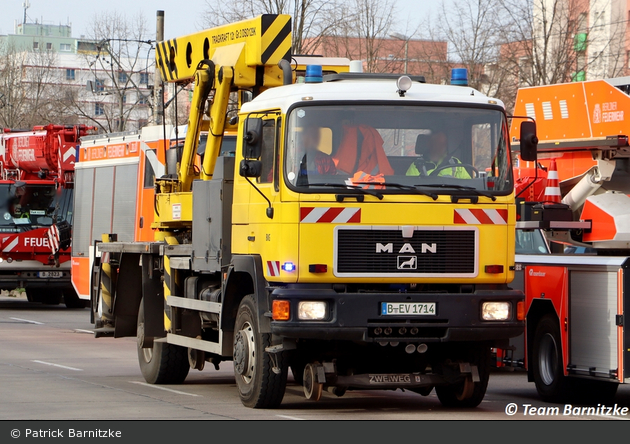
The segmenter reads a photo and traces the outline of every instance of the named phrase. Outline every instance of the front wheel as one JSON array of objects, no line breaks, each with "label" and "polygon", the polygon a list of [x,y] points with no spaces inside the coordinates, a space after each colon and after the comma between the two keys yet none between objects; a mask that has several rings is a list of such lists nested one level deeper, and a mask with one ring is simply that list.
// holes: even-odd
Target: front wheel
[{"label": "front wheel", "polygon": [[444,386],[439,385],[435,387],[436,394],[442,405],[451,408],[472,408],[476,407],[481,403],[485,396],[489,380],[490,366],[490,347],[481,346],[473,349],[474,350],[468,359],[472,366],[476,366],[478,371],[479,381],[473,381],[472,375],[467,375],[464,380],[457,383]]},{"label": "front wheel", "polygon": [[533,344],[532,363],[532,369],[534,380],[538,394],[545,402],[561,402],[567,399],[568,392],[568,381],[564,373],[564,368],[562,352],[562,346],[559,326],[555,317],[551,315],[545,315],[541,319],[536,327]]},{"label": "front wheel", "polygon": [[265,352],[265,348],[271,344],[271,334],[260,334],[256,303],[252,295],[248,295],[241,301],[236,318],[233,349],[234,373],[241,401],[246,407],[257,408],[277,408],[281,403],[286,389],[288,369],[288,363],[284,352],[272,354]]},{"label": "front wheel", "polygon": [[145,321],[143,305],[143,301],[141,301],[138,315],[137,326],[137,349],[140,368],[143,376],[148,383],[153,384],[179,384],[183,382],[188,374],[190,367],[186,348],[162,342],[153,342],[152,347],[143,349],[142,345],[144,341],[144,325]]}]

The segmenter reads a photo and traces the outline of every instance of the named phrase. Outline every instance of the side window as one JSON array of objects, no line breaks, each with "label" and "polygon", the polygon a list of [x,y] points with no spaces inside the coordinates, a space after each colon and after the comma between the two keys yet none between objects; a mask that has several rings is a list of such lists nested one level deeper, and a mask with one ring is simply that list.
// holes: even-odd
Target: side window
[{"label": "side window", "polygon": [[[147,150],[145,156],[144,181],[143,188],[154,188],[155,178],[155,173],[152,166],[150,161],[149,156],[156,156],[156,150]],[[151,154],[148,153],[151,152]]]},{"label": "side window", "polygon": [[274,160],[276,141],[276,124],[275,120],[269,119],[263,121],[262,150],[260,159],[262,163],[262,174],[259,179],[259,183],[270,183],[274,182]]}]

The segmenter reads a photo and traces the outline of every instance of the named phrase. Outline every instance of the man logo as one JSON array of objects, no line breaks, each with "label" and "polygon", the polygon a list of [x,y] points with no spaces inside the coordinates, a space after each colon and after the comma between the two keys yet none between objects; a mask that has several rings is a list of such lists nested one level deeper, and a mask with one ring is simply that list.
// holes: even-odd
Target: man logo
[{"label": "man logo", "polygon": [[400,270],[413,270],[417,269],[417,257],[415,256],[398,256],[397,261],[398,261],[397,268]]},{"label": "man logo", "polygon": [[[394,253],[393,243],[381,244],[383,243],[376,243],[376,253]],[[430,253],[437,254],[437,243],[426,244],[428,243],[421,243],[421,254]],[[416,254],[416,251],[410,243],[405,243],[400,249],[397,253],[407,253]]]}]

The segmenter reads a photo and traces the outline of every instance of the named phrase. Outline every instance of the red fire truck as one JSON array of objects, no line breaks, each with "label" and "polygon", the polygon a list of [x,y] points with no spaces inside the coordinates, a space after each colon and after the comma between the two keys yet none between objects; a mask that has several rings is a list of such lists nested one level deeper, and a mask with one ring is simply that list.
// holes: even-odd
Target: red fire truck
[{"label": "red fire truck", "polygon": [[[521,199],[517,219],[517,228],[521,229],[523,238],[542,230],[552,249],[547,251],[543,242],[532,244],[524,254],[517,254],[514,286],[522,285],[525,293],[526,330],[522,342],[514,347],[514,354],[501,362],[506,365],[524,366],[543,400],[561,402],[575,396],[594,396],[597,402],[604,402],[614,397],[619,384],[630,382],[630,338],[625,313],[629,301],[630,267],[630,129],[625,119],[630,116],[630,78],[586,81],[519,89],[514,115],[526,117],[536,122],[539,141],[537,162],[517,160],[514,171],[517,197]],[[511,129],[512,145],[518,149],[518,126],[516,118]]]},{"label": "red fire truck", "polygon": [[25,288],[28,301],[49,304],[58,304],[63,300],[68,308],[85,307],[85,302],[79,299],[72,285],[70,275],[70,245],[73,209],[74,167],[77,146],[81,137],[90,133],[96,128],[83,125],[67,126],[49,124],[35,127],[31,130],[4,129],[0,136],[0,290],[11,290]]}]

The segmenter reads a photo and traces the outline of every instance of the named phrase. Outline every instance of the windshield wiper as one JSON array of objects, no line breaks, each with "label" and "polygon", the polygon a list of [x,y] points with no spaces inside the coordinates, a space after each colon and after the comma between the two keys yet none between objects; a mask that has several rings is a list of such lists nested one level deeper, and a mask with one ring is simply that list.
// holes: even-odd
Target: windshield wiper
[{"label": "windshield wiper", "polygon": [[437,193],[433,193],[425,192],[416,188],[416,186],[412,186],[406,185],[390,182],[352,182],[355,184],[362,184],[371,185],[376,183],[380,185],[388,187],[392,187],[408,191],[410,191],[430,197],[434,200],[437,200],[438,196]]},{"label": "windshield wiper", "polygon": [[[473,187],[453,184],[418,184],[413,186],[433,188],[453,189],[466,191],[472,193],[477,196],[489,197],[492,201],[496,201],[496,196],[493,195],[487,192],[481,191]],[[457,196],[451,196],[452,200],[457,204]]]},{"label": "windshield wiper", "polygon": [[365,194],[371,195],[378,198],[380,200],[382,200],[384,196],[383,194],[373,190],[365,189],[364,188],[352,185],[339,184],[335,183],[310,183],[308,184],[304,184],[310,187],[312,186],[315,187],[319,186],[328,187],[341,188],[349,190],[355,190]]}]

